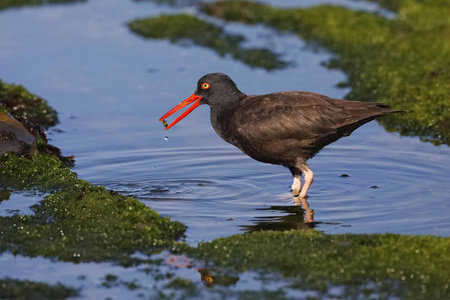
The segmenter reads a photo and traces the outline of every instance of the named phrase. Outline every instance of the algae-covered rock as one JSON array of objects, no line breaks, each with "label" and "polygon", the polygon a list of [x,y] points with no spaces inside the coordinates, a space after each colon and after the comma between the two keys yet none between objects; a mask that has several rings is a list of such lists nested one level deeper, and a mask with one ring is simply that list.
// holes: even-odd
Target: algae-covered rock
[{"label": "algae-covered rock", "polygon": [[22,299],[31,300],[54,299],[65,299],[79,296],[79,292],[75,289],[67,287],[61,284],[54,285],[50,285],[42,283],[26,280],[22,281],[13,279],[0,279],[0,299]]},{"label": "algae-covered rock", "polygon": [[185,14],[179,14],[177,15],[162,15],[158,17],[134,20],[128,24],[129,28],[134,32],[146,38],[161,39],[168,39],[173,42],[177,42],[181,40],[190,40],[195,44],[204,47],[212,49],[222,56],[227,55],[231,55],[234,59],[239,60],[252,67],[260,67],[268,70],[279,69],[284,67],[288,64],[280,60],[278,55],[265,48],[249,48],[245,49],[240,46],[244,40],[244,36],[226,33],[222,28],[193,16]]},{"label": "algae-covered rock", "polygon": [[249,1],[221,1],[203,4],[202,10],[211,15],[230,21],[237,21],[251,24],[262,23],[280,30],[292,31],[307,40],[314,41],[337,54],[336,59],[329,63],[330,67],[341,68],[348,76],[347,86],[353,88],[347,98],[359,100],[383,102],[398,110],[405,110],[406,114],[399,114],[382,120],[387,129],[397,131],[405,135],[416,135],[437,144],[442,143],[450,144],[450,24],[449,20],[450,8],[447,0],[426,0],[396,1],[372,0],[397,12],[397,18],[391,19],[367,12],[356,11],[342,7],[326,5],[301,9],[281,9]]},{"label": "algae-covered rock", "polygon": [[427,236],[414,236],[387,234],[369,235],[326,235],[313,229],[305,231],[286,231],[282,232],[268,231],[236,235],[200,244],[197,249],[189,251],[190,255],[204,260],[216,266],[236,271],[252,270],[267,274],[275,271],[292,280],[292,287],[303,290],[314,290],[325,294],[328,289],[337,286],[343,287],[341,296],[346,299],[371,299],[377,295],[377,300],[392,297],[404,299],[450,299],[450,260],[450,238]]},{"label": "algae-covered rock", "polygon": [[6,188],[17,191],[26,190],[38,191],[42,193],[59,191],[63,189],[78,188],[81,182],[73,172],[63,164],[57,157],[41,153],[34,155],[31,159],[10,153],[0,156],[0,188]]},{"label": "algae-covered rock", "polygon": [[161,217],[159,214],[132,197],[126,197],[98,186],[94,186],[87,182],[77,179],[76,175],[57,158],[47,154],[38,154],[29,159],[12,154],[5,154],[0,159],[0,188],[18,191],[23,190],[33,190],[53,193],[31,208],[35,215],[16,215],[9,217],[0,217],[0,252],[7,251],[28,256],[38,256],[54,257],[66,261],[101,261],[110,260],[128,264],[134,260],[129,256],[138,251],[149,254],[158,249],[172,246],[178,238],[182,236],[186,228],[183,224]]},{"label": "algae-covered rock", "polygon": [[0,80],[0,111],[12,113],[11,114],[15,117],[19,116],[30,121],[34,124],[45,127],[53,126],[58,122],[57,113],[49,106],[45,100],[31,93],[21,85],[9,84],[5,83]]},{"label": "algae-covered rock", "polygon": [[39,151],[43,153],[51,154],[56,156],[68,166],[74,166],[74,156],[62,156],[60,149],[48,143],[45,131],[41,127],[47,128],[54,125],[58,122],[57,114],[47,103],[44,99],[38,97],[19,85],[9,84],[3,83],[0,79],[0,154],[8,152],[14,152],[22,155],[31,156]]}]

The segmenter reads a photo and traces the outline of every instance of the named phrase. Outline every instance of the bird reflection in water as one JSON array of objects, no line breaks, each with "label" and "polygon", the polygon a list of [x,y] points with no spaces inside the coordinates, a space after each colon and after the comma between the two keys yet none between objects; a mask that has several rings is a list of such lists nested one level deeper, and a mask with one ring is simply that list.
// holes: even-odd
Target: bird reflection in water
[{"label": "bird reflection in water", "polygon": [[297,196],[294,196],[294,205],[296,206],[300,206],[303,208],[304,212],[304,222],[307,223],[313,223],[314,221],[314,210],[312,209],[310,209],[309,204],[306,198],[301,197]]},{"label": "bird reflection in water", "polygon": [[268,208],[261,208],[256,210],[287,213],[287,215],[280,216],[279,214],[270,216],[256,217],[253,221],[254,225],[242,225],[241,228],[246,232],[250,232],[266,230],[273,230],[277,231],[311,229],[321,222],[314,222],[314,210],[309,207],[309,203],[305,197],[294,197],[294,206],[272,206]]},{"label": "bird reflection in water", "polygon": [[172,268],[177,269],[187,268],[188,269],[194,269],[200,274],[201,280],[204,285],[208,287],[212,287],[217,285],[224,286],[228,286],[236,284],[239,280],[239,274],[226,268],[220,268],[218,267],[205,265],[204,262],[200,262],[186,256],[182,255],[175,255],[169,254],[166,261]]},{"label": "bird reflection in water", "polygon": [[[253,221],[256,225],[245,225],[241,226],[246,232],[250,232],[268,230],[275,230],[279,231],[290,230],[301,230],[314,228],[319,222],[314,222],[314,210],[310,209],[309,204],[305,197],[297,197],[294,197],[294,205],[290,206],[272,206],[268,208],[261,208],[257,210],[263,211],[287,213],[287,215],[281,216],[272,216],[256,217]],[[200,262],[188,257],[175,255],[170,255],[167,261],[174,268],[194,268],[200,274],[202,283],[207,287],[222,286],[231,286],[236,284],[239,280],[239,273],[226,268],[209,265],[205,265],[204,262]]]},{"label": "bird reflection in water", "polygon": [[216,285],[227,286],[233,285],[237,283],[239,280],[239,276],[236,274],[231,273],[233,272],[227,273],[226,270],[222,270],[217,268],[211,268],[205,269],[201,268],[197,268],[197,271],[200,273],[203,284],[208,287],[212,287]]}]

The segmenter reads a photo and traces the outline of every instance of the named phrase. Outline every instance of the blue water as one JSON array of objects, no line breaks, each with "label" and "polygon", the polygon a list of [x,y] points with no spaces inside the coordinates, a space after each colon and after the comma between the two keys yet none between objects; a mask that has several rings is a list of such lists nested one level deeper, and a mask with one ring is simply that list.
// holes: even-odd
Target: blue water
[{"label": "blue water", "polygon": [[[285,69],[271,72],[249,67],[229,57],[220,57],[213,51],[184,43],[174,44],[164,40],[147,40],[132,34],[125,24],[136,18],[182,12],[195,13],[195,6],[166,6],[144,1],[112,0],[93,0],[85,3],[13,9],[0,11],[0,78],[6,82],[22,84],[31,91],[45,98],[59,113],[60,123],[48,131],[50,142],[61,148],[65,155],[76,155],[76,165],[73,170],[83,179],[136,197],[162,214],[187,224],[186,241],[192,245],[218,237],[263,228],[300,228],[313,227],[327,233],[393,233],[450,236],[450,187],[448,176],[450,169],[450,151],[448,146],[436,146],[422,142],[416,137],[401,137],[396,133],[387,133],[377,122],[372,122],[326,148],[309,162],[316,176],[309,193],[307,218],[290,194],[291,174],[283,167],[263,164],[249,158],[217,136],[209,124],[209,110],[207,106],[200,107],[169,131],[164,131],[157,118],[193,93],[198,78],[207,73],[220,71],[230,75],[242,91],[248,94],[256,94],[287,90],[307,90],[342,99],[349,90],[336,88],[336,84],[346,79],[345,74],[325,68],[320,64],[333,56],[326,51],[312,48],[292,34],[277,32],[263,26],[225,25],[227,31],[245,35],[247,46],[268,46],[291,65]],[[57,280],[42,276],[50,269],[61,282],[82,287],[85,298],[96,299],[116,294],[90,282],[99,282],[108,273],[118,273],[144,281],[139,270],[125,270],[105,264],[72,265],[39,258],[26,258],[3,254],[0,258],[1,266],[16,265],[15,270],[0,268],[0,277],[27,278],[53,283]],[[0,202],[0,216],[16,212],[29,213],[28,207],[44,196],[13,194],[9,200]],[[359,1],[337,1],[342,5],[388,14],[375,5]],[[312,5],[311,1],[286,1],[285,5],[298,4]],[[71,272],[79,275],[90,274],[88,280],[80,280],[76,275],[64,276]],[[198,276],[195,271],[184,276]],[[277,5],[278,1],[265,1]]]}]

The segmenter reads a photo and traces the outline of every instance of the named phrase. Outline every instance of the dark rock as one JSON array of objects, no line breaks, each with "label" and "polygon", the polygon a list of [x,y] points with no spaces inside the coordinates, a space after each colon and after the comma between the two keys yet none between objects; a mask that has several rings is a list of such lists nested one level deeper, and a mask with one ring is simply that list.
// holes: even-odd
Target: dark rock
[{"label": "dark rock", "polygon": [[35,136],[31,134],[25,126],[20,122],[15,119],[9,114],[0,112],[0,154],[8,152],[14,152],[26,156],[30,156],[36,153],[38,149]]}]

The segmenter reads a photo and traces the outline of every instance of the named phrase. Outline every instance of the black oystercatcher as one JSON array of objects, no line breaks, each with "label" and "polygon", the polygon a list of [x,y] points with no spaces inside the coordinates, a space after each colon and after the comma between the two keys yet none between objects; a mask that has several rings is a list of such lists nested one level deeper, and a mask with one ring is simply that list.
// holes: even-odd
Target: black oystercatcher
[{"label": "black oystercatcher", "polygon": [[[305,197],[314,177],[313,173],[305,162],[319,152],[322,148],[344,136],[348,136],[358,127],[380,116],[395,112],[386,105],[378,103],[368,103],[335,99],[316,93],[300,91],[290,91],[248,96],[240,91],[230,77],[222,73],[211,73],[204,76],[198,81],[197,88],[193,94],[159,119],[168,130],[201,104],[209,104],[211,113],[211,123],[214,129],[221,138],[237,147],[246,154],[255,159],[262,162],[281,165],[288,167],[294,178],[292,189],[293,194]],[[164,119],[192,102],[194,104],[168,125]],[[306,181],[302,189],[301,178],[303,172]]]}]

